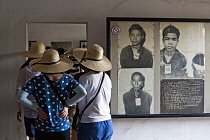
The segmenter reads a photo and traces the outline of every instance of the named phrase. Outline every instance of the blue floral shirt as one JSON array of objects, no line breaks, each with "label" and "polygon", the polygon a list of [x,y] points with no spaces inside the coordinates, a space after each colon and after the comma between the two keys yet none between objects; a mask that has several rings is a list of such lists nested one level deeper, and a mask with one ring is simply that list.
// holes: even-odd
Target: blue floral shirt
[{"label": "blue floral shirt", "polygon": [[[48,82],[43,75],[42,75],[32,78],[22,89],[35,97],[37,103],[48,115],[48,120],[42,122],[38,119],[36,120],[35,125],[36,129],[40,131],[49,132],[58,132],[67,130],[70,126],[69,118],[67,116],[66,119],[62,118],[59,117],[59,112],[63,110],[63,105],[56,95],[52,90]],[[64,100],[65,102],[71,95],[76,93],[72,90],[77,87],[79,83],[74,79],[70,76],[64,74],[60,79],[56,81],[52,81],[52,82],[56,88],[57,88],[58,92]]]}]

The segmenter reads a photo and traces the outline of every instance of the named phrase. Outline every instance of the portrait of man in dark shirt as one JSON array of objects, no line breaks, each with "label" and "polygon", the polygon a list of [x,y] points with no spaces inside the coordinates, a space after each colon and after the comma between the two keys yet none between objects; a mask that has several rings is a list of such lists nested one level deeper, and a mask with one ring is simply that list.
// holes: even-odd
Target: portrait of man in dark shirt
[{"label": "portrait of man in dark shirt", "polygon": [[145,42],[146,38],[146,33],[143,28],[143,27],[138,24],[133,24],[129,29],[129,37],[131,44],[123,48],[120,54],[120,62],[121,68],[152,68],[153,66],[153,57],[151,51],[147,49],[147,48],[143,46]]},{"label": "portrait of man in dark shirt", "polygon": [[127,92],[123,94],[123,101],[125,110],[125,114],[136,114],[134,115],[143,114],[150,114],[150,108],[152,101],[152,96],[148,93],[143,90],[145,83],[145,78],[143,74],[139,72],[133,72],[131,76],[131,82],[132,88]]},{"label": "portrait of man in dark shirt", "polygon": [[186,70],[187,61],[186,57],[177,49],[177,46],[179,42],[179,38],[180,34],[179,29],[174,26],[170,25],[166,27],[163,30],[162,36],[163,36],[162,40],[164,45],[164,47],[161,51],[160,49],[160,72],[162,76],[162,78],[182,78],[186,76]]}]

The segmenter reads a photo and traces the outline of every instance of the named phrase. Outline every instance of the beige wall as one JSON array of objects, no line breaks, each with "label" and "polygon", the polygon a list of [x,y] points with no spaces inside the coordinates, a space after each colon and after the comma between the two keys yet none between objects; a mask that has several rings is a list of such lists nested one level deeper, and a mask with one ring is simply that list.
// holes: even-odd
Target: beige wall
[{"label": "beige wall", "polygon": [[[25,25],[27,21],[32,22],[87,22],[88,26],[87,30],[88,32],[87,36],[89,44],[98,43],[106,48],[106,17],[148,17],[159,18],[163,17],[168,18],[210,18],[210,2],[207,0],[85,0],[63,0],[59,1],[55,0],[36,0],[32,1],[26,0],[20,0],[16,1],[12,0],[0,0],[0,71],[0,88],[0,109],[1,113],[0,118],[0,140],[23,140],[25,137],[22,124],[16,121],[16,106],[14,94],[15,81],[19,67],[23,63],[24,59],[18,55],[18,52],[25,50],[26,42],[26,27]],[[113,119],[114,127],[114,133],[113,140],[140,140],[138,139],[147,140],[196,140],[201,139],[205,140],[210,137],[210,133],[207,132],[210,130],[210,118],[162,118],[142,119],[138,119]],[[210,79],[209,75],[207,73],[207,79]],[[210,60],[210,59],[207,55],[207,60]],[[207,70],[209,70],[209,66],[207,66]]]}]

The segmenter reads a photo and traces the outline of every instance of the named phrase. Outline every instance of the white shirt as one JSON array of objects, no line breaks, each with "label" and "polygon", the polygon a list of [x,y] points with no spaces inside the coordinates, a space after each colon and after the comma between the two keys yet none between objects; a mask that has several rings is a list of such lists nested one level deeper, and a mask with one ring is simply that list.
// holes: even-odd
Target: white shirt
[{"label": "white shirt", "polygon": [[[18,74],[16,85],[16,96],[18,93],[25,84],[32,78],[41,74],[40,72],[35,71],[30,68],[32,67],[26,66],[24,68],[20,69],[19,73]],[[24,116],[28,118],[37,118],[37,111],[35,111],[27,107],[25,107],[24,110]],[[35,103],[36,102],[34,97],[31,95],[30,94],[27,98],[30,100]],[[19,103],[17,103],[17,111],[21,111],[21,104]]]},{"label": "white shirt", "polygon": [[[111,119],[110,110],[109,104],[111,99],[111,90],[112,86],[111,81],[108,75],[106,73],[104,79],[104,80],[102,85],[100,91],[97,96],[87,109],[85,111],[82,117],[81,122],[84,123],[98,122],[101,121],[109,120]],[[88,72],[80,77],[79,82],[86,90],[87,92],[87,96],[84,97],[78,104],[78,105],[80,112],[81,112],[89,101],[94,97],[97,92],[102,79],[103,73],[103,72],[98,73],[91,71]]]}]

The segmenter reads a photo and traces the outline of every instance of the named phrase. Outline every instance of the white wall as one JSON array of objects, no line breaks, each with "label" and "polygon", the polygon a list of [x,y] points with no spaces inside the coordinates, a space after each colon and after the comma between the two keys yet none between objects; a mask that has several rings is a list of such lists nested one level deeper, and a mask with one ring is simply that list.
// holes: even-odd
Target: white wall
[{"label": "white wall", "polygon": [[74,23],[27,23],[28,27],[28,39],[29,41],[33,41],[33,40],[42,42],[47,46],[51,46],[51,42],[71,42],[72,44],[71,48],[76,48],[80,47],[80,42],[81,40],[85,40],[87,39],[86,35],[87,35],[86,27],[86,23],[80,23],[82,24]]},{"label": "white wall", "polygon": [[[22,140],[25,138],[22,124],[16,121],[16,106],[14,94],[15,81],[18,70],[24,59],[18,55],[18,52],[26,50],[26,29],[25,25],[26,21],[33,22],[88,22],[88,44],[97,43],[105,47],[106,49],[106,17],[114,16],[127,17],[150,17],[159,18],[163,17],[180,18],[210,18],[210,2],[207,0],[86,0],[59,0],[37,0],[33,1],[25,0],[20,0],[16,1],[12,0],[0,0],[0,71],[0,88],[0,109],[1,113],[0,118],[0,140]],[[209,138],[210,120],[209,118],[162,118],[142,119],[113,119],[114,127],[115,131],[114,132],[113,140],[164,140],[196,140],[200,139],[205,140]],[[207,70],[209,70],[210,66],[207,66]],[[206,59],[210,60],[209,55]],[[208,74],[207,76],[208,80],[210,77]]]}]

